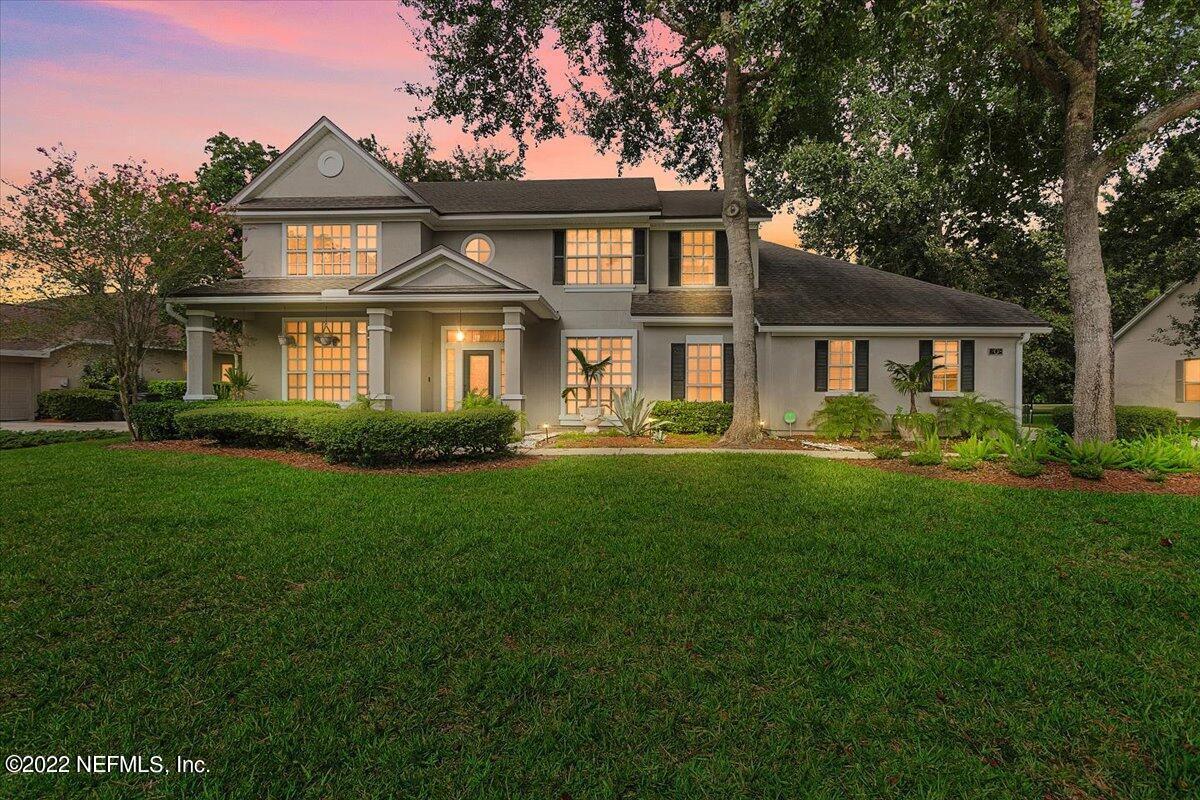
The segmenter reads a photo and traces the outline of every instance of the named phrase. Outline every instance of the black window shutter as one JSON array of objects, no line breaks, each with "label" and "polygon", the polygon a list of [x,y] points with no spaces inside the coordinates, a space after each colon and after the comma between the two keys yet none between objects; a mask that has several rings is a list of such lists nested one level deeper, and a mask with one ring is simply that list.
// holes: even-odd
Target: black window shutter
[{"label": "black window shutter", "polygon": [[732,343],[725,343],[723,347],[723,388],[724,402],[729,403],[733,403],[734,393],[734,347]]},{"label": "black window shutter", "polygon": [[668,286],[681,286],[681,231],[668,231]]},{"label": "black window shutter", "polygon": [[682,343],[671,343],[671,400],[686,400],[686,345]]},{"label": "black window shutter", "polygon": [[824,392],[828,391],[828,340],[815,340],[815,371],[814,390],[818,392]]},{"label": "black window shutter", "polygon": [[565,284],[565,230],[555,230],[553,233],[553,268],[552,283],[555,285],[561,285]]},{"label": "black window shutter", "polygon": [[729,286],[728,250],[727,233],[723,230],[716,232],[716,247],[715,284],[718,286]]},{"label": "black window shutter", "polygon": [[960,340],[960,361],[961,373],[960,390],[964,392],[975,392],[975,340]]},{"label": "black window shutter", "polygon": [[869,392],[869,340],[856,340],[854,348],[855,366],[855,392]]},{"label": "black window shutter", "polygon": [[647,255],[647,231],[643,228],[638,228],[633,231],[634,254],[633,269],[633,280],[634,284],[645,284],[647,281],[646,273]]},{"label": "black window shutter", "polygon": [[[919,341],[919,351],[918,355],[919,359],[932,359],[933,355],[933,340],[923,339]],[[922,390],[926,392],[932,391],[932,376],[926,383]]]}]

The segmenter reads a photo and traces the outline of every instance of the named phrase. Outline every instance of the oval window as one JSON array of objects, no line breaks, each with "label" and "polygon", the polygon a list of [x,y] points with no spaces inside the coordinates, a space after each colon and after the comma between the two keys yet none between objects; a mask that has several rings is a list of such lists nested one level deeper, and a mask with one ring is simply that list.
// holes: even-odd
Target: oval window
[{"label": "oval window", "polygon": [[482,264],[487,264],[491,261],[494,254],[494,246],[489,238],[480,234],[470,236],[464,240],[461,250],[464,255]]}]

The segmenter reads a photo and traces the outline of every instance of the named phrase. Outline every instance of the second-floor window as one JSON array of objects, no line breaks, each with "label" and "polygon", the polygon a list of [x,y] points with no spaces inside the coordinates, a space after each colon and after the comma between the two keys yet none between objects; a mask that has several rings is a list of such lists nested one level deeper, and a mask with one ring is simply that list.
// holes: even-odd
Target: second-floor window
[{"label": "second-floor window", "polygon": [[681,286],[716,286],[716,230],[684,230],[680,236],[680,270]]},{"label": "second-floor window", "polygon": [[633,228],[602,228],[598,229],[570,229],[565,232],[565,284],[570,285],[605,285],[625,286],[633,284],[634,241]]},{"label": "second-floor window", "polygon": [[287,225],[285,230],[287,274],[292,276],[373,275],[377,273],[379,235],[377,223],[358,223],[354,224],[317,224]]}]

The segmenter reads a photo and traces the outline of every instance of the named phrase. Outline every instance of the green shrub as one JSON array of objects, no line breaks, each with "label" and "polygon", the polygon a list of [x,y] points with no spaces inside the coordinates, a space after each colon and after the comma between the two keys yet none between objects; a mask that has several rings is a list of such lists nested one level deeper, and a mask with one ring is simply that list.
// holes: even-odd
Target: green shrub
[{"label": "green shrub", "polygon": [[872,450],[873,455],[878,459],[883,460],[899,459],[902,455],[902,449],[898,445],[890,444],[885,444],[877,447]]},{"label": "green shrub", "polygon": [[0,430],[0,450],[16,449],[97,439],[120,437],[125,435],[117,431],[97,430],[26,431]]},{"label": "green shrub", "polygon": [[994,437],[982,438],[973,434],[967,439],[954,445],[954,450],[959,459],[977,463],[982,460],[992,460],[1000,454],[1000,449]]},{"label": "green shrub", "polygon": [[58,389],[40,392],[37,396],[37,417],[75,421],[113,420],[117,407],[117,395],[114,391],[94,389]]},{"label": "green shrub", "polygon": [[1090,439],[1079,443],[1065,437],[1057,444],[1054,458],[1075,467],[1094,465],[1102,468],[1121,468],[1125,466],[1127,458],[1122,447],[1115,442],[1102,442],[1096,439]]},{"label": "green shrub", "polygon": [[186,392],[186,380],[153,380],[148,382],[148,393],[157,396],[159,400],[163,401],[176,400],[182,400]]},{"label": "green shrub", "polygon": [[318,401],[267,401],[256,403],[215,402],[200,408],[192,408],[176,413],[175,422],[181,438],[192,439],[214,439],[223,444],[253,447],[273,447],[297,449],[308,449],[309,444],[300,431],[300,421],[321,414],[344,413],[335,404]]},{"label": "green shrub", "polygon": [[[1176,428],[1176,412],[1170,409],[1141,406],[1117,406],[1115,411],[1116,421],[1116,436],[1120,439],[1134,439],[1149,433],[1169,433]],[[1069,406],[1061,406],[1050,412],[1053,425],[1065,434],[1074,435],[1074,421],[1073,408]]]},{"label": "green shrub", "polygon": [[1069,468],[1069,472],[1073,477],[1090,480],[1099,480],[1103,478],[1104,474],[1104,467],[1098,463],[1092,462],[1083,462],[1076,464],[1072,464]]},{"label": "green shrub", "polygon": [[1017,431],[1012,433],[998,432],[991,437],[997,450],[1013,461],[1031,461],[1039,463],[1044,463],[1050,459],[1054,448],[1055,436],[1048,430],[1042,430],[1034,434]]},{"label": "green shrub", "polygon": [[1179,433],[1166,435],[1158,433],[1121,443],[1120,447],[1125,457],[1125,467],[1143,472],[1151,471],[1163,474],[1196,471],[1200,470],[1200,448],[1193,444],[1190,435]]},{"label": "green shrub", "polygon": [[1009,472],[1020,477],[1030,478],[1040,476],[1043,472],[1044,468],[1041,462],[1030,458],[1020,457],[1009,461],[1007,467]]},{"label": "green shrub", "polygon": [[904,413],[898,408],[896,413],[892,415],[892,431],[898,434],[902,428],[912,430],[918,440],[937,432],[938,421],[935,414],[923,412]]},{"label": "green shrub", "polygon": [[965,458],[961,456],[956,456],[946,461],[947,468],[958,471],[972,471],[978,468],[980,461],[977,459]]},{"label": "green shrub", "polygon": [[482,393],[472,389],[463,396],[460,406],[460,410],[465,410],[496,407],[502,405],[498,399],[489,394]]},{"label": "green shrub", "polygon": [[320,452],[331,462],[368,466],[378,466],[448,458],[457,455],[478,455],[506,451],[517,417],[513,410],[498,404],[494,406],[449,412],[402,412],[349,410],[326,414],[310,415],[299,420],[298,424],[302,437],[313,450]]},{"label": "green shrub", "polygon": [[939,437],[935,433],[923,438],[919,443],[916,450],[909,455],[908,462],[913,465],[920,466],[932,466],[941,464],[944,460]]},{"label": "green shrub", "polygon": [[218,400],[230,400],[232,396],[232,388],[229,383],[221,382],[217,382],[212,385],[212,390]]},{"label": "green shrub", "polygon": [[942,430],[946,435],[953,436],[973,435],[981,437],[993,431],[1014,432],[1016,428],[1016,422],[1013,412],[1000,401],[984,399],[973,392],[950,398],[938,411],[938,420]]},{"label": "green shrub", "polygon": [[731,403],[717,402],[677,401],[660,401],[655,403],[652,410],[652,416],[661,421],[672,433],[689,434],[710,434],[721,435],[727,430],[732,421],[733,408]]},{"label": "green shrub", "polygon": [[887,419],[887,415],[876,404],[876,396],[869,394],[848,394],[838,396],[826,397],[822,406],[811,416],[810,423],[818,434],[832,438],[858,437],[865,440],[878,431]]}]

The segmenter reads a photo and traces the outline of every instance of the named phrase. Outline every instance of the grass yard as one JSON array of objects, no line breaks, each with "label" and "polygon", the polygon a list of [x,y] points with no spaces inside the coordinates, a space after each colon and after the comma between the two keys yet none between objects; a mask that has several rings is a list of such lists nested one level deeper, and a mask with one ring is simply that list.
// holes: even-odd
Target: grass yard
[{"label": "grass yard", "polygon": [[90,442],[0,452],[0,743],[5,754],[119,754],[204,759],[207,775],[0,775],[0,795],[15,797],[513,797],[1194,798],[1200,779],[1200,504],[1195,498],[1028,491],[944,482],[800,457],[738,455],[556,459],[525,468],[438,475],[364,475],[307,471],[262,461],[177,453],[119,450]]}]

